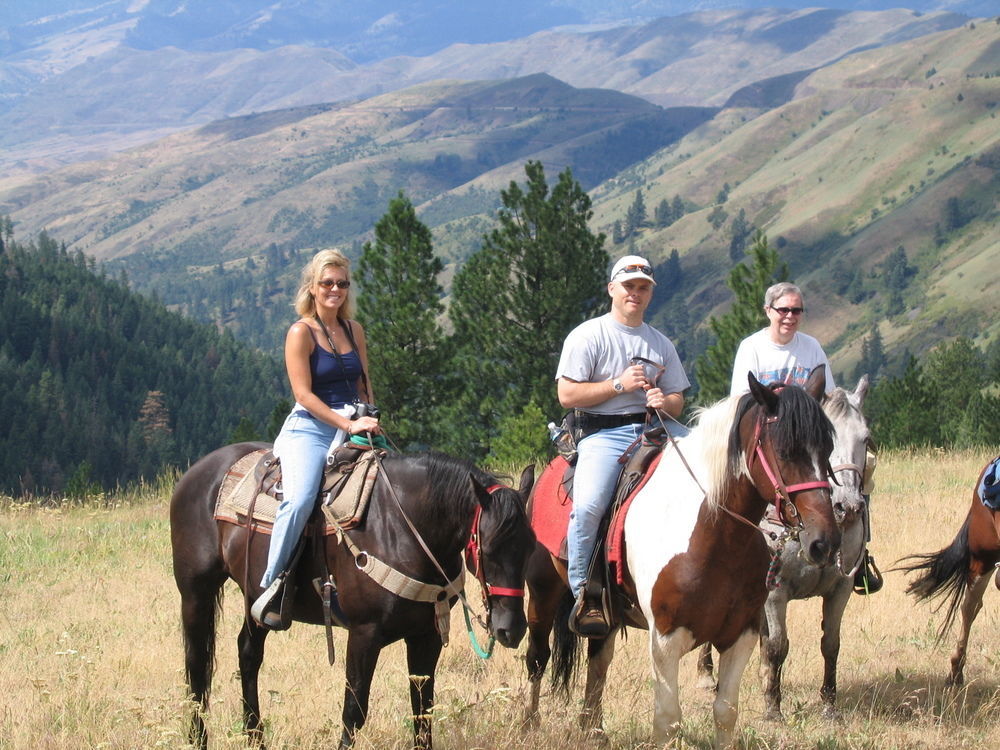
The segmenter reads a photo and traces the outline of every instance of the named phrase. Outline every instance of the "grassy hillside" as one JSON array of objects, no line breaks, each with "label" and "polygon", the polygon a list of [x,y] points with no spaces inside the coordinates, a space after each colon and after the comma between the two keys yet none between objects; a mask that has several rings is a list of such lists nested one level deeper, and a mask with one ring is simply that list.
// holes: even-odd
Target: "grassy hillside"
[{"label": "grassy hillside", "polygon": [[[167,511],[170,482],[108,498],[106,503],[40,508],[0,501],[0,560],[6,624],[0,631],[0,689],[15,709],[0,713],[5,747],[56,750],[88,748],[182,748],[191,705],[185,698],[178,595],[171,574]],[[745,750],[834,750],[997,747],[1000,740],[996,631],[1000,624],[1000,594],[989,586],[969,646],[965,688],[945,688],[955,631],[938,644],[934,638],[944,615],[904,594],[907,578],[887,572],[885,589],[870,597],[851,596],[843,624],[837,699],[843,720],[834,723],[821,718],[820,601],[791,602],[787,616],[791,646],[783,677],[785,723],[766,722],[755,653],[743,677],[738,734]],[[567,705],[543,682],[540,727],[526,730],[519,725],[527,686],[523,643],[514,652],[498,647],[490,662],[482,662],[471,652],[460,613],[454,610],[450,645],[442,654],[436,689],[435,746],[445,748],[578,750],[590,744],[576,727],[583,686],[577,684]],[[939,550],[952,540],[967,512],[975,475],[996,449],[979,453],[887,453],[880,457],[873,507],[873,552],[884,572],[902,555]],[[318,750],[336,745],[340,734],[346,633],[336,632],[337,664],[327,667],[323,629],[297,624],[290,631],[269,636],[259,684],[268,747]],[[649,750],[653,703],[646,632],[632,631],[617,644],[605,700],[606,742],[616,750]],[[208,723],[214,749],[243,750],[236,641],[244,606],[237,587],[228,583],[216,650],[218,657]],[[405,654],[398,643],[383,651],[372,687],[371,715],[356,744],[360,750],[410,748]],[[711,693],[696,688],[694,656],[680,662],[684,748],[708,748],[711,741]],[[479,602],[472,582],[469,600]]]},{"label": "grassy hillside", "polygon": [[[995,235],[1000,206],[1000,24],[984,23],[849,57],[800,81],[788,103],[771,110],[731,108],[672,146],[594,191],[597,227],[606,230],[625,214],[639,187],[649,208],[678,193],[691,204],[687,216],[666,228],[646,227],[633,240],[639,250],[662,262],[677,247],[687,272],[687,300],[698,316],[723,309],[730,296],[723,283],[733,263],[729,255],[732,221],[742,208],[749,223],[765,231],[806,291],[809,315],[804,327],[830,344],[836,369],[848,370],[858,356],[861,337],[877,324],[889,350],[920,352],[933,342],[959,333],[985,339],[1000,334],[1000,239]],[[882,261],[901,246],[914,273],[903,295],[905,310],[887,311]],[[715,211],[726,218],[714,227],[709,220]],[[719,193],[728,185],[728,197],[718,206]]]},{"label": "grassy hillside", "polygon": [[[1000,195],[1000,23],[983,22],[852,55],[811,73],[787,75],[739,91],[721,111],[698,108],[663,109],[616,91],[574,88],[542,73],[509,81],[440,81],[350,104],[329,104],[227,119],[100,162],[81,164],[41,176],[0,179],[0,212],[10,213],[23,234],[45,227],[72,248],[122,267],[139,288],[155,289],[165,302],[202,319],[217,321],[270,349],[288,318],[287,293],[300,251],[336,243],[355,253],[398,190],[405,191],[434,231],[436,251],[448,262],[445,283],[490,227],[501,187],[521,177],[524,160],[540,159],[551,176],[568,165],[595,199],[595,229],[610,235],[641,188],[648,214],[647,224],[612,253],[632,247],[661,263],[677,248],[684,275],[680,299],[654,301],[653,319],[684,342],[689,366],[705,340],[699,335],[709,314],[723,310],[730,297],[724,283],[734,261],[729,251],[734,220],[743,211],[747,224],[764,230],[806,289],[809,315],[804,328],[826,343],[838,372],[849,374],[859,355],[861,341],[877,324],[886,348],[897,359],[959,333],[986,340],[999,332],[996,228]],[[887,294],[885,260],[903,247],[906,287]],[[687,214],[667,227],[655,226],[654,207],[678,195]]]},{"label": "grassy hillside", "polygon": [[[145,4],[103,3],[99,7],[14,28],[0,38],[0,171],[40,171],[84,159],[92,159],[222,118],[335,101],[355,101],[439,79],[510,79],[545,72],[574,86],[621,90],[664,106],[721,106],[731,92],[760,79],[830,64],[851,51],[887,44],[960,25],[966,17],[946,12],[917,13],[902,9],[869,12],[810,8],[708,11],[646,21],[657,9],[646,2],[634,12],[602,3],[585,14],[611,22],[612,28],[564,27],[574,15],[560,2],[558,11],[532,2],[513,8],[509,0],[501,10],[405,2],[398,15],[387,10],[330,8],[316,2],[312,18],[300,7],[271,6],[257,18],[224,31],[218,26],[251,9],[215,5],[189,9],[181,2],[175,12]],[[689,9],[663,6],[662,14]]]},{"label": "grassy hillside", "polygon": [[[366,237],[400,189],[416,204],[430,202],[427,215],[432,227],[493,210],[499,201],[499,187],[521,174],[524,161],[535,158],[571,168],[584,186],[592,186],[674,141],[708,119],[716,110],[693,108],[666,110],[616,91],[576,89],[542,73],[508,82],[438,82],[348,105],[327,105],[223,120],[190,133],[179,134],[107,161],[75,165],[44,176],[0,181],[0,211],[10,213],[23,234],[44,227],[69,245],[99,260],[116,260],[140,288],[155,289],[164,301],[206,319],[242,324],[241,334],[260,335],[258,322],[243,315],[244,309],[279,304],[283,328],[289,296],[272,287],[298,272],[289,259],[303,249],[337,244],[348,247]],[[464,258],[474,240],[470,237],[457,255]]]}]

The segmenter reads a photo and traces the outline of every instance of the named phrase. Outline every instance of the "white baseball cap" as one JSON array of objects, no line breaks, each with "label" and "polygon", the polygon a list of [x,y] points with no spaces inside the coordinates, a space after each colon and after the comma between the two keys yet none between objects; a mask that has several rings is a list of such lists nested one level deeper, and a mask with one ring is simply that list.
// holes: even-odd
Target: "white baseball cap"
[{"label": "white baseball cap", "polygon": [[655,285],[656,283],[653,277],[653,269],[648,260],[640,256],[632,255],[628,255],[619,259],[613,266],[610,277],[610,281],[622,282],[627,280],[640,278],[648,280]]}]

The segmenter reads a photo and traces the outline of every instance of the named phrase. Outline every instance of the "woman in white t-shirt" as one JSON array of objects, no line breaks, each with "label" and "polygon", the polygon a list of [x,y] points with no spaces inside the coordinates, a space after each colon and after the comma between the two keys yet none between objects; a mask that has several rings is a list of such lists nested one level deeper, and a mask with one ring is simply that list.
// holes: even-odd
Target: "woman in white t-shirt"
[{"label": "woman in white t-shirt", "polygon": [[769,326],[745,338],[739,346],[734,363],[730,394],[737,395],[749,391],[747,373],[751,371],[761,383],[768,384],[776,382],[800,385],[805,384],[811,371],[820,364],[826,367],[826,393],[834,388],[833,375],[826,355],[818,341],[813,337],[798,331],[804,309],[801,290],[795,285],[788,282],[781,282],[766,289],[763,308],[769,321]]},{"label": "woman in white t-shirt", "polygon": [[[833,375],[826,354],[816,339],[798,330],[804,310],[802,292],[797,286],[788,282],[781,282],[768,287],[764,299],[764,309],[769,321],[769,326],[745,338],[740,344],[734,362],[730,395],[739,395],[749,390],[747,373],[751,371],[762,384],[779,383],[804,385],[813,369],[821,365],[825,366],[825,393],[830,393],[834,387]],[[870,522],[868,518],[871,489],[874,483],[871,476],[875,463],[875,455],[869,451],[866,462],[865,484],[862,490],[865,501],[865,548],[861,563],[854,579],[854,591],[860,594],[874,593],[883,587],[882,577],[866,547],[870,538]]]}]

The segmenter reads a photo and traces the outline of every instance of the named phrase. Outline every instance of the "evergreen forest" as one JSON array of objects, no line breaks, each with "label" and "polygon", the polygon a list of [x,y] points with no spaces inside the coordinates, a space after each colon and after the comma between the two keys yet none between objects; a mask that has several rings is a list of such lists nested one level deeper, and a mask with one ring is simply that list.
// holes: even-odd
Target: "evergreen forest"
[{"label": "evergreen forest", "polygon": [[287,409],[283,371],[275,360],[212,326],[192,321],[168,310],[162,303],[130,291],[125,281],[104,277],[82,253],[71,253],[44,232],[30,242],[16,241],[9,218],[0,219],[0,383],[0,491],[21,495],[63,494],[82,495],[155,476],[167,465],[185,467],[217,447],[239,439],[273,437],[273,413]]}]

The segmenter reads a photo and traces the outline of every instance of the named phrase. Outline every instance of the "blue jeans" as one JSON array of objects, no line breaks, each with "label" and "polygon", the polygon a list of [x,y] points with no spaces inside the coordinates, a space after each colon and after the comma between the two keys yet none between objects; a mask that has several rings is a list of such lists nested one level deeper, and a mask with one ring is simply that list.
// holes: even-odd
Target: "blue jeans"
[{"label": "blue jeans", "polygon": [[283,499],[278,508],[271,536],[267,565],[261,584],[265,588],[287,567],[313,509],[319,488],[328,450],[339,430],[310,416],[303,416],[303,412],[296,410],[287,417],[274,445],[274,453],[280,458],[282,479]]},{"label": "blue jeans", "polygon": [[[623,467],[618,461],[623,452],[645,431],[645,424],[634,424],[602,430],[579,441],[577,462],[573,484],[573,508],[571,512],[567,536],[568,578],[574,597],[578,596],[586,581],[590,559],[597,544],[597,534],[604,515],[614,496],[618,478]],[[665,426],[676,439],[689,433],[687,426],[674,420],[667,420]]]},{"label": "blue jeans", "polygon": [[604,515],[613,498],[615,489],[622,467],[618,460],[623,453],[642,433],[644,424],[631,424],[602,430],[580,440],[577,446],[578,454],[573,482],[573,503],[567,535],[568,578],[574,597],[578,596],[586,581],[590,560],[597,543],[597,534]]}]

